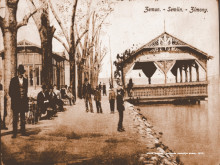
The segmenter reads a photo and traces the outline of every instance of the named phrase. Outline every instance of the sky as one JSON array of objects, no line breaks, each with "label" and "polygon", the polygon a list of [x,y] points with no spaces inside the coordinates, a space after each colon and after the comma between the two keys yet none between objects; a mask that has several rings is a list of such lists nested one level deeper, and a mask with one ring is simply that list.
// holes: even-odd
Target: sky
[{"label": "sky", "polygon": [[[108,16],[106,20],[111,25],[103,26],[103,30],[105,33],[101,36],[102,40],[102,45],[108,48],[108,52],[103,61],[103,67],[99,77],[110,77],[110,55],[112,56],[112,60],[114,61],[118,53],[121,53],[135,45],[134,50],[149,42],[151,40],[155,38],[165,31],[183,41],[201,50],[214,57],[214,59],[208,62],[208,75],[211,76],[218,75],[219,67],[219,50],[218,5],[216,0],[131,0],[117,1],[114,6],[114,11]],[[27,39],[40,46],[40,39],[35,24],[31,18],[27,27],[22,27],[18,32],[18,40]],[[19,5],[18,20],[22,19],[23,15],[29,12],[26,5],[26,0],[20,0]],[[53,40],[53,50],[59,52],[65,50],[57,41]],[[208,12],[196,12],[190,13],[191,7],[202,8],[207,9]],[[161,12],[144,12],[146,7],[153,8],[160,8]],[[168,12],[168,7],[175,8],[179,7],[183,9],[183,12]],[[3,42],[0,31],[0,50],[3,50]],[[0,14],[3,15],[3,10],[0,8]],[[56,26],[57,24],[53,18],[53,22]]]},{"label": "sky", "polygon": [[[131,48],[133,44],[139,44],[138,48],[143,45],[147,43],[151,40],[155,38],[165,31],[183,41],[205,52],[209,55],[214,56],[214,59],[208,62],[208,70],[209,76],[218,75],[219,59],[219,48],[218,13],[218,6],[216,0],[145,0],[140,0],[136,1],[124,1],[118,4],[113,13],[109,18],[109,20],[111,23],[107,30],[107,35],[110,36],[111,47],[112,57],[114,59],[117,53],[122,53],[126,49]],[[202,12],[189,13],[190,7],[204,8],[208,10],[206,13]],[[180,7],[188,10],[181,12],[167,12],[168,7]],[[144,13],[145,7],[154,8],[159,8],[163,11],[159,12],[150,12]],[[102,74],[103,76],[108,72],[103,70]],[[163,9],[167,9],[164,12]],[[106,59],[106,64],[108,64]]]}]

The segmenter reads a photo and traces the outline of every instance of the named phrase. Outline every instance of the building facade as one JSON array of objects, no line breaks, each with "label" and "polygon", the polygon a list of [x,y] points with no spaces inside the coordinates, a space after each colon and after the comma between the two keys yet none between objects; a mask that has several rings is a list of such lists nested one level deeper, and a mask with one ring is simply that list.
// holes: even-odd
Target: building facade
[{"label": "building facade", "polygon": [[[23,40],[17,43],[17,64],[23,64],[25,68],[26,72],[25,73],[25,77],[28,78],[28,83],[29,87],[34,87],[35,89],[43,84],[41,82],[42,76],[41,78],[42,68],[42,51],[40,47],[26,40]],[[65,70],[64,72],[66,57],[65,59],[64,53],[53,53],[52,57],[53,71],[53,85],[57,85],[59,87],[63,85],[65,85]]]}]

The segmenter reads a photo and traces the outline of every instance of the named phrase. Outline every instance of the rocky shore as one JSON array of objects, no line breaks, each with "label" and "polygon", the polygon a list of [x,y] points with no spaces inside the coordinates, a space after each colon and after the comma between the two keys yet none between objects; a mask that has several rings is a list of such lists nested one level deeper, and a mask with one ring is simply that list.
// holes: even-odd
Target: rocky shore
[{"label": "rocky shore", "polygon": [[167,146],[162,143],[162,137],[163,133],[162,132],[158,132],[158,133],[154,130],[152,125],[147,120],[147,118],[142,115],[139,111],[140,111],[138,108],[131,104],[127,102],[126,104],[129,104],[127,105],[129,112],[129,113],[132,117],[135,129],[136,128],[137,128],[137,132],[141,135],[142,140],[146,142],[146,144],[147,152],[140,155],[140,156],[139,160],[141,164],[146,165],[159,165],[181,165],[183,164],[180,160],[179,156],[177,155]]}]

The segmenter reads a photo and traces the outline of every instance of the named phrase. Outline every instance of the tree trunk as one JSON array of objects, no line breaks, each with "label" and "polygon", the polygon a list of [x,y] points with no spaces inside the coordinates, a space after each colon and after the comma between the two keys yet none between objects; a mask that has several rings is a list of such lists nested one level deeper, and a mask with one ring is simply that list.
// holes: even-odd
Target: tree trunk
[{"label": "tree trunk", "polygon": [[70,33],[70,44],[71,42],[70,49],[69,57],[70,65],[70,84],[72,88],[72,93],[75,98],[76,98],[76,69],[75,52],[76,52],[75,49],[75,36],[74,31],[75,17],[77,4],[78,0],[75,0],[74,4],[73,5],[73,9],[71,26]]},{"label": "tree trunk", "polygon": [[80,62],[78,65],[78,70],[77,68],[78,74],[78,97],[81,98],[82,98],[82,65]]},{"label": "tree trunk", "polygon": [[16,76],[17,66],[17,54],[16,50],[17,46],[17,24],[16,15],[17,7],[17,3],[13,4],[8,4],[7,0],[6,2],[6,6],[5,10],[6,10],[5,14],[4,23],[3,33],[4,47],[4,87],[5,91],[7,94],[7,100],[6,107],[9,118],[8,116],[6,123],[9,124],[10,122],[10,125],[12,120],[11,105],[11,100],[8,94],[10,81],[12,77]]},{"label": "tree trunk", "polygon": [[53,35],[55,31],[55,28],[52,26],[51,28],[49,21],[48,12],[46,11],[44,11],[41,16],[41,28],[39,32],[40,33],[42,52],[42,84],[49,85],[49,84],[53,84],[53,73],[52,56],[52,41]]}]

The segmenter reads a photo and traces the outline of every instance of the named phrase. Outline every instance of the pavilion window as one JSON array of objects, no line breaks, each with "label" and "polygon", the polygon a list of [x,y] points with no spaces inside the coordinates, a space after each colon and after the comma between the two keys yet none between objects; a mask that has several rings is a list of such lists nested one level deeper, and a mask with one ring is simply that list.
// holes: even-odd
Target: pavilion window
[{"label": "pavilion window", "polygon": [[34,70],[33,72],[33,66],[29,66],[29,82],[30,86],[33,86],[34,80],[33,81],[34,77],[33,74]]},{"label": "pavilion window", "polygon": [[36,66],[35,69],[36,83],[35,81],[36,85],[40,85],[40,71],[39,66]]}]

